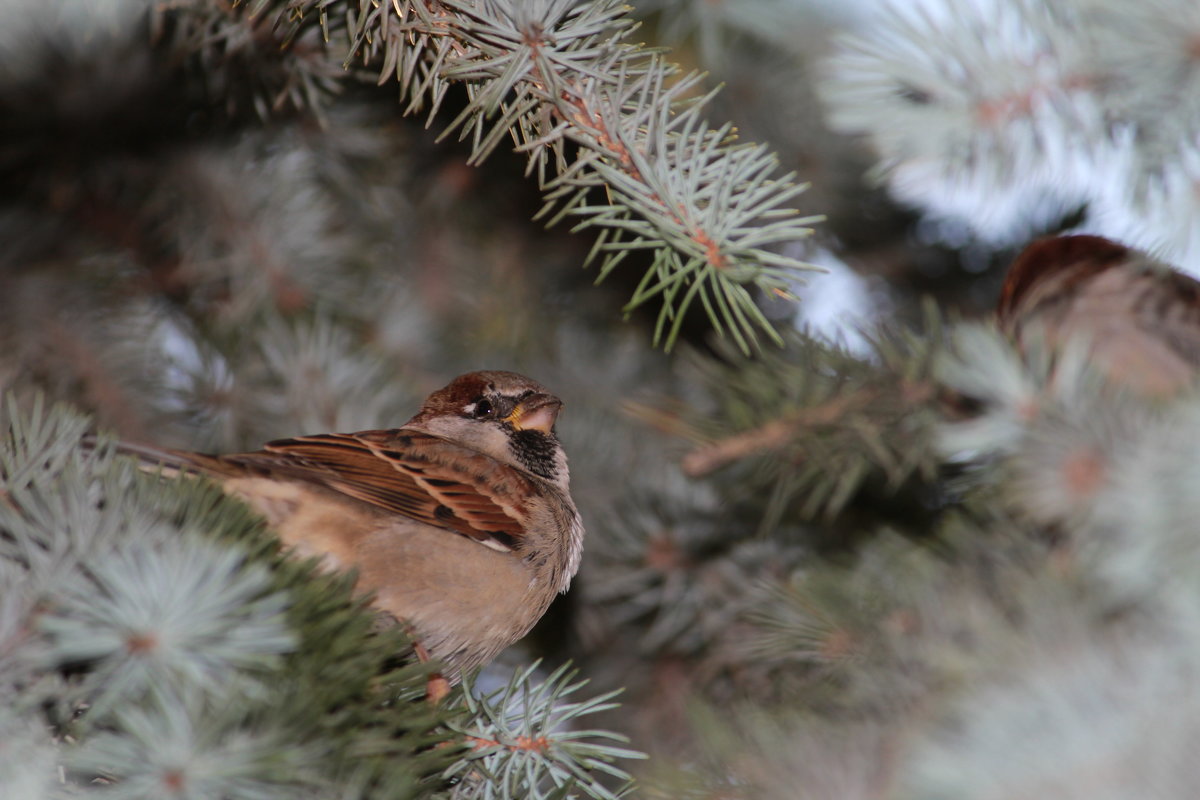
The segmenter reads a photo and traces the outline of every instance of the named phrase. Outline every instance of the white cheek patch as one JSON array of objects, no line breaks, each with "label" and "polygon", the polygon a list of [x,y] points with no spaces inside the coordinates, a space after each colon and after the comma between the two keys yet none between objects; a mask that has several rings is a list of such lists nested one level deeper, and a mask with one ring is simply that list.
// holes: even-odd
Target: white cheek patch
[{"label": "white cheek patch", "polygon": [[464,414],[469,416],[473,415],[476,407],[476,403],[471,403],[463,406],[462,410]]}]

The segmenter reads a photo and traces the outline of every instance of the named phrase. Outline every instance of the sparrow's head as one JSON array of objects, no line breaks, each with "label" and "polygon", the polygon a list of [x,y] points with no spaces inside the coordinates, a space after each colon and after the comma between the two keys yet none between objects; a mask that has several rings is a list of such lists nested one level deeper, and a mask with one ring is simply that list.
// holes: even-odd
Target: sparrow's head
[{"label": "sparrow's head", "polygon": [[1003,326],[1011,326],[1022,315],[1026,315],[1044,305],[1061,305],[1063,296],[1078,292],[1080,286],[1103,272],[1137,257],[1135,252],[1117,242],[1095,235],[1064,235],[1042,237],[1029,245],[1019,254],[1008,271],[997,308],[997,316]]},{"label": "sparrow's head", "polygon": [[562,402],[539,383],[516,373],[504,371],[478,371],[459,376],[448,385],[429,396],[418,413],[406,425],[446,438],[539,476],[567,490],[568,475],[566,458],[556,436],[555,425]]}]

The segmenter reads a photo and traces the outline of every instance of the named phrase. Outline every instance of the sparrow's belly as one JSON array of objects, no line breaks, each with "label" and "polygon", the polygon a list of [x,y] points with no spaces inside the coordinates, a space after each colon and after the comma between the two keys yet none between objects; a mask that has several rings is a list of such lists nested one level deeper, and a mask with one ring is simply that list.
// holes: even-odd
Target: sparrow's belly
[{"label": "sparrow's belly", "polygon": [[517,556],[492,550],[459,534],[414,522],[394,522],[363,538],[358,548],[359,590],[375,592],[374,606],[412,624],[417,637],[433,656],[465,669],[484,663],[528,632],[544,608],[535,608],[530,596],[534,574]]},{"label": "sparrow's belly", "polygon": [[242,478],[226,481],[225,490],[241,497],[264,516],[286,546],[299,557],[319,557],[325,570],[346,572],[358,569],[358,591],[375,593],[374,606],[412,625],[415,634],[433,657],[465,670],[486,662],[526,633],[545,609],[531,596],[533,573],[518,556],[493,550],[462,535],[395,515],[382,513],[363,504],[314,487],[259,478]]}]

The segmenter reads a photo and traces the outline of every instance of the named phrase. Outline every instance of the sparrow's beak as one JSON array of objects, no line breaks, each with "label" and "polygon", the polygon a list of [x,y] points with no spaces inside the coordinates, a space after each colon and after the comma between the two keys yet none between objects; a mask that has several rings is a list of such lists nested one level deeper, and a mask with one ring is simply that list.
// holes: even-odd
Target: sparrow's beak
[{"label": "sparrow's beak", "polygon": [[546,434],[551,433],[562,405],[561,401],[552,395],[541,393],[537,393],[524,398],[506,419],[517,430],[536,430]]}]

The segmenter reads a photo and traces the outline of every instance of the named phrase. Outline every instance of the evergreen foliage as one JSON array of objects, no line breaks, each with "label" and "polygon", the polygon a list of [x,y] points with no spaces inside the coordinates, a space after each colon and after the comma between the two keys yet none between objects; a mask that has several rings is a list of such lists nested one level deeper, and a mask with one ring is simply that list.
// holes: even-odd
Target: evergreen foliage
[{"label": "evergreen foliage", "polygon": [[1200,71],[1196,67],[1195,42],[1200,30],[1200,11],[1187,0],[1157,0],[1132,8],[1118,0],[1055,0],[954,2],[923,0],[916,2],[883,2],[874,21],[847,38],[843,50],[830,62],[827,88],[833,124],[842,131],[867,134],[880,157],[875,170],[900,196],[932,214],[957,217],[982,235],[1017,241],[1056,219],[1082,207],[1087,227],[1163,255],[1195,272],[1200,268],[1200,240],[1194,191],[1200,135]]},{"label": "evergreen foliage", "polygon": [[[527,170],[535,174],[547,201],[538,214],[552,224],[567,217],[582,217],[574,229],[598,228],[592,255],[600,258],[601,281],[633,252],[650,250],[654,261],[625,307],[626,314],[651,299],[662,302],[653,338],[670,349],[693,302],[700,304],[720,333],[727,332],[744,352],[763,334],[778,341],[749,288],[785,293],[789,277],[806,265],[777,251],[776,245],[806,237],[808,220],[786,204],[805,189],[789,174],[773,178],[779,160],[764,146],[736,142],[732,124],[711,128],[702,115],[708,97],[694,94],[702,75],[683,75],[659,53],[625,42],[636,27],[626,6],[614,0],[580,4],[573,0],[548,0],[536,3],[462,2],[345,3],[345,16],[329,13],[341,4],[320,0],[282,3],[262,0],[249,4],[248,18],[276,20],[272,28],[286,45],[312,24],[319,24],[327,40],[349,36],[348,64],[357,56],[367,65],[380,64],[380,82],[396,77],[407,113],[428,109],[432,122],[453,84],[465,83],[469,100],[443,131],[471,141],[469,163],[478,164],[509,138],[528,156]],[[306,72],[280,89],[273,102],[317,98],[315,73]]]}]

